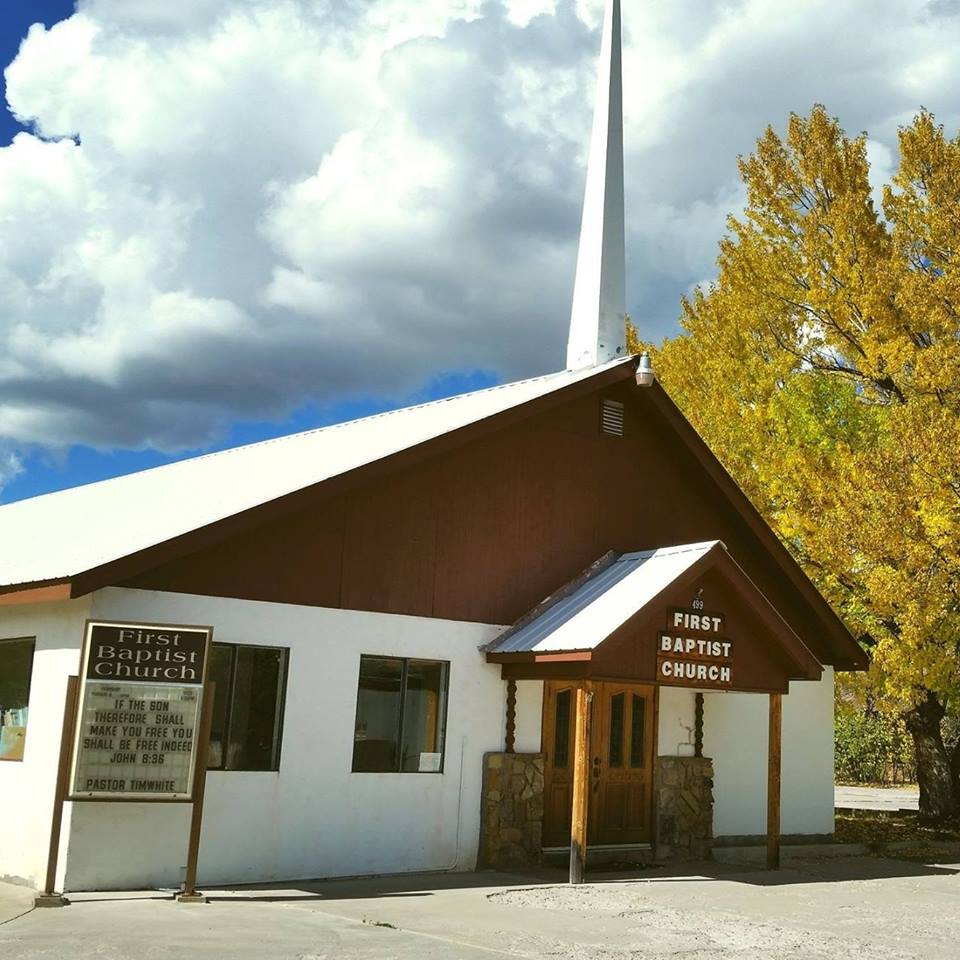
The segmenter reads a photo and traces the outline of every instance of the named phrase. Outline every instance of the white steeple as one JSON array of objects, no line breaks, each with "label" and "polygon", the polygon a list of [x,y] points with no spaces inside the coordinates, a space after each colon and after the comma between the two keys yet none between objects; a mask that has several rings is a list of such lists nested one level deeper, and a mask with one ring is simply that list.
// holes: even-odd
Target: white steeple
[{"label": "white steeple", "polygon": [[620,0],[606,0],[595,111],[588,165],[567,355],[567,369],[578,369],[598,365],[626,354],[625,329],[625,267],[621,31]]}]

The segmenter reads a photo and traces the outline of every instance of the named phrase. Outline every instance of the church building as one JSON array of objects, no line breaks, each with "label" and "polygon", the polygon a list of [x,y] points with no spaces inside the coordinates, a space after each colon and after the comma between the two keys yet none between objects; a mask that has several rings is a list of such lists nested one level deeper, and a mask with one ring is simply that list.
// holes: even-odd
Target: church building
[{"label": "church building", "polygon": [[[835,671],[864,669],[867,659],[842,623],[658,383],[648,359],[626,355],[622,90],[619,0],[608,0],[565,371],[196,458],[0,507],[0,879],[42,886],[46,869],[69,678],[79,675],[87,622],[212,627],[206,678],[215,682],[198,871],[201,884],[524,866],[570,857],[573,879],[604,857],[645,862],[704,858],[716,843],[769,842],[773,860],[780,836],[828,837],[833,831],[833,695]],[[69,801],[64,804],[57,887],[64,890],[170,887],[180,884],[191,817],[189,804],[136,802]],[[103,743],[115,750],[116,718],[104,713]]]}]

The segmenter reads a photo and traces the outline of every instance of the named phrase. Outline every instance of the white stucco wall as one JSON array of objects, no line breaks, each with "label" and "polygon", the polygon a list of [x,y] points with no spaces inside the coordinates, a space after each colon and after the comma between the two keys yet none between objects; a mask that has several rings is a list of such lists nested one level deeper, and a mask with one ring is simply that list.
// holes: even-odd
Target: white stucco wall
[{"label": "white stucco wall", "polygon": [[[486,664],[477,649],[501,630],[497,626],[111,588],[82,601],[0,609],[0,637],[37,637],[25,758],[22,763],[0,763],[0,876],[40,884],[45,868],[66,678],[77,670],[85,617],[212,624],[219,641],[287,647],[290,651],[281,769],[278,773],[210,772],[200,863],[200,883],[472,868],[476,858],[482,754],[503,748],[505,686],[498,666]],[[363,652],[450,660],[446,757],[443,775],[350,773],[359,659]],[[71,890],[176,885],[185,856],[189,814],[188,805],[66,804],[60,886]],[[767,696],[705,692],[704,750],[715,762],[715,835],[760,835],[766,827]],[[794,683],[784,700],[783,833],[823,833],[833,830],[833,674],[829,669],[820,683]],[[692,753],[694,691],[663,687],[659,693],[658,754]],[[523,681],[517,683],[516,750],[540,751],[543,684]]]},{"label": "white stucco wall", "polygon": [[539,681],[517,681],[515,732],[515,753],[536,753],[541,751],[542,714],[543,708],[543,683]]},{"label": "white stucco wall", "polygon": [[694,716],[695,694],[693,690],[663,686],[659,690],[659,710],[657,755],[664,756],[692,755],[693,751],[694,730],[695,720]]},{"label": "white stucco wall", "polygon": [[[279,773],[210,772],[208,779],[199,871],[200,883],[211,883],[472,868],[476,861],[482,753],[503,748],[505,686],[498,666],[486,664],[477,648],[501,631],[499,627],[419,618],[112,588],[95,594],[92,615],[98,618],[212,624],[218,641],[288,647],[290,651],[281,765]],[[351,768],[360,654],[378,654],[450,660],[445,764],[443,774],[353,774]],[[88,803],[75,805],[65,881],[67,890],[175,885],[185,858],[190,806]],[[518,698],[518,749],[539,749],[537,685],[526,685]]]},{"label": "white stucco wall", "polygon": [[[0,879],[41,885],[45,874],[63,718],[63,710],[67,676],[77,671],[84,624],[89,606],[87,598],[64,603],[0,607],[0,638],[36,637],[29,703],[29,713],[23,761],[0,761]],[[65,816],[64,838],[69,830],[69,813]]]},{"label": "white stucco wall", "polygon": [[[757,836],[766,832],[766,797],[768,725],[768,697],[762,694],[705,693],[704,724],[704,754],[714,759],[714,832],[716,836]],[[828,834],[833,832],[834,798],[833,736],[834,680],[832,668],[825,668],[823,678],[817,682],[793,682],[783,700],[782,800],[781,826],[782,834]]]}]

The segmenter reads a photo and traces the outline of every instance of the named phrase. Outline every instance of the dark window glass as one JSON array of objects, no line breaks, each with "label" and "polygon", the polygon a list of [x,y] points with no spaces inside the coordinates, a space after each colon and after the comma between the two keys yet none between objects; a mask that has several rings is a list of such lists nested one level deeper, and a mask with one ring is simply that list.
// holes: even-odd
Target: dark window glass
[{"label": "dark window glass", "polygon": [[354,744],[353,771],[387,772],[396,770],[402,701],[403,660],[371,657],[362,657],[359,682]]},{"label": "dark window glass", "polygon": [[211,658],[208,670],[208,679],[216,683],[208,760],[208,768],[218,769],[224,767],[224,762],[232,684],[232,675],[234,655],[234,647],[214,644],[211,651]]},{"label": "dark window glass", "polygon": [[285,690],[287,651],[279,648],[214,644],[208,678],[216,682],[208,768],[243,771],[273,771],[279,768],[283,702]]},{"label": "dark window glass", "polygon": [[360,666],[352,770],[358,772],[441,772],[447,693],[447,666],[446,662],[362,656]]},{"label": "dark window glass", "polygon": [[613,768],[623,767],[623,748],[624,726],[625,695],[621,693],[612,697],[610,703],[609,766]]},{"label": "dark window glass", "polygon": [[18,761],[23,759],[29,707],[29,697],[35,639],[20,639],[0,640],[0,760]]},{"label": "dark window glass", "polygon": [[229,730],[227,768],[254,771],[275,769],[279,746],[279,731],[283,666],[283,652],[276,649],[253,647],[237,647],[235,656],[233,694]]},{"label": "dark window glass", "polygon": [[439,662],[409,661],[407,667],[402,731],[402,760],[401,769],[408,772],[425,772],[439,770],[442,751],[443,713],[443,702],[445,665]]},{"label": "dark window glass", "polygon": [[635,694],[632,697],[631,740],[631,748],[630,767],[635,768],[643,768],[645,761],[645,722],[646,698]]},{"label": "dark window glass", "polygon": [[570,731],[571,691],[567,689],[557,693],[556,698],[555,724],[554,761],[553,766],[559,768],[566,768],[569,761],[569,747]]}]

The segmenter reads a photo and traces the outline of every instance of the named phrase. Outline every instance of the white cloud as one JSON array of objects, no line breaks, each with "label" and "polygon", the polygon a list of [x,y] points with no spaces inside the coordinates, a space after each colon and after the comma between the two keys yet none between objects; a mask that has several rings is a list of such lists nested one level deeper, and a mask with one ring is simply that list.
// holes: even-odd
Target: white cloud
[{"label": "white cloud", "polygon": [[536,16],[556,13],[556,0],[507,0],[508,16],[511,22],[518,26],[524,27]]},{"label": "white cloud", "polygon": [[869,178],[874,207],[882,216],[883,186],[889,184],[896,167],[896,162],[893,150],[887,145],[879,141],[867,138],[866,150],[869,167]]},{"label": "white cloud", "polygon": [[[150,0],[80,0],[78,13],[50,29],[34,26],[7,74],[9,105],[37,131],[0,150],[0,442],[6,450],[74,443],[171,448],[206,443],[232,418],[280,416],[299,403],[355,392],[404,393],[439,371],[482,365],[513,378],[562,364],[597,51],[599,0],[205,0],[161,5]],[[734,165],[767,124],[823,101],[852,132],[868,129],[876,180],[894,163],[896,128],[924,104],[952,129],[960,118],[960,78],[953,52],[960,34],[956,3],[809,0],[789,8],[776,0],[679,0],[668,4],[625,4],[629,308],[647,337],[673,329],[679,296],[710,274],[726,214],[743,203]]]}]

